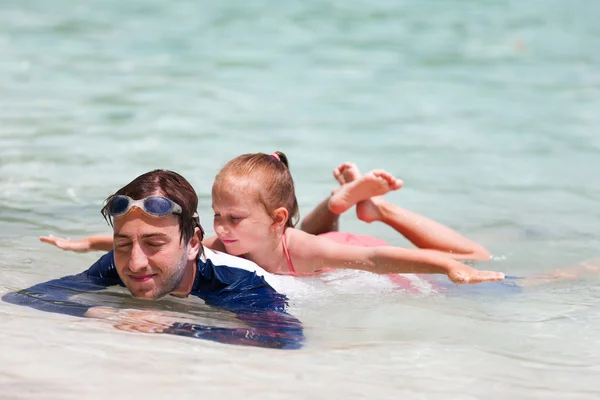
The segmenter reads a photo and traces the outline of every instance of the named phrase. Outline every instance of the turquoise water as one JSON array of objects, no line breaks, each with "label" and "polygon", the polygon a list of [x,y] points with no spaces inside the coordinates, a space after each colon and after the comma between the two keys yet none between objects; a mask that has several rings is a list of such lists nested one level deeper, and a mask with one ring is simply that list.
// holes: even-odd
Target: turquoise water
[{"label": "turquoise water", "polygon": [[[272,2],[114,1],[0,1],[0,293],[82,270],[98,256],[65,254],[36,242],[39,235],[49,233],[73,237],[109,231],[98,213],[103,198],[134,177],[152,168],[174,169],[186,176],[198,190],[201,216],[207,229],[211,226],[210,189],[214,175],[227,160],[243,152],[283,150],[289,157],[304,214],[334,187],[330,170],[343,161],[355,161],[362,169],[385,168],[404,179],[406,187],[387,197],[394,203],[436,219],[484,243],[496,256],[486,267],[518,275],[533,274],[599,257],[600,128],[600,3],[553,1],[336,1]],[[307,327],[307,349],[291,354],[116,332],[93,321],[80,321],[0,304],[2,326],[0,381],[11,398],[95,398],[123,395],[131,384],[143,395],[189,395],[199,383],[211,383],[204,393],[270,398],[316,396],[398,398],[596,398],[600,392],[596,377],[600,366],[598,279],[551,285],[511,297],[461,294],[447,297],[365,293],[360,285],[298,300],[293,309]],[[363,224],[350,212],[342,218],[344,230],[377,235],[397,245],[407,244],[386,226]]]}]

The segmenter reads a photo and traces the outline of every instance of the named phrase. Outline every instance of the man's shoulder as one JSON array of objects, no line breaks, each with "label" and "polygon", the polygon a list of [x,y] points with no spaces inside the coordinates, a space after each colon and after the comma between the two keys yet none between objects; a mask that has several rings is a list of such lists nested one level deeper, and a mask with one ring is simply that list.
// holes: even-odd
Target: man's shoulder
[{"label": "man's shoulder", "polygon": [[258,272],[262,275],[263,274],[269,274],[267,272],[255,263],[249,260],[239,257],[230,255],[226,253],[206,248],[204,250],[205,257],[207,261],[209,260],[215,265],[222,266],[226,266],[234,268],[237,268],[253,272]]},{"label": "man's shoulder", "polygon": [[121,280],[114,264],[114,255],[112,250],[105,254],[88,269],[83,274],[95,283],[108,286],[121,284]]},{"label": "man's shoulder", "polygon": [[[211,249],[205,248],[204,252],[206,263],[211,265],[222,273],[237,277],[234,279],[249,279],[251,276],[260,278],[275,290],[287,292],[288,286],[286,283],[290,277],[272,274],[268,272],[255,263],[249,260]],[[205,262],[201,260],[200,263]]]},{"label": "man's shoulder", "polygon": [[270,274],[251,261],[206,248],[204,254],[198,261],[198,269],[192,293],[213,305],[222,306],[232,310],[257,309],[273,309],[281,311],[285,309],[287,297],[279,289],[276,279]]}]

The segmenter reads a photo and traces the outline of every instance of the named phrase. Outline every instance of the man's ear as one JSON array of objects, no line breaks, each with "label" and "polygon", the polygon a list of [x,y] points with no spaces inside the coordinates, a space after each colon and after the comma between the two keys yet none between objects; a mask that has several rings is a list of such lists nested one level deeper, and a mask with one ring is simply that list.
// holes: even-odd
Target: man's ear
[{"label": "man's ear", "polygon": [[196,227],[188,245],[188,252],[187,257],[188,261],[193,261],[197,259],[201,246],[200,233],[200,228]]},{"label": "man's ear", "polygon": [[286,224],[288,220],[289,216],[288,210],[284,207],[281,207],[274,210],[272,215],[273,221],[273,227],[276,229],[285,227]]}]

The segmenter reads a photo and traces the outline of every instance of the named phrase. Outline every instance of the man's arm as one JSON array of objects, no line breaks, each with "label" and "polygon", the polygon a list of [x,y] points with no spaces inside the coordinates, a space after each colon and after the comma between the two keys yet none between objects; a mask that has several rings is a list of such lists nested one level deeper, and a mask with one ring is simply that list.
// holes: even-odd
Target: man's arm
[{"label": "man's arm", "polygon": [[236,313],[239,320],[250,326],[249,328],[228,328],[206,329],[202,326],[186,324],[175,324],[168,333],[197,337],[201,336],[209,340],[223,341],[226,336],[228,343],[258,345],[262,347],[289,349],[297,349],[302,347],[304,342],[303,326],[299,320],[286,312],[287,302],[287,297],[274,289],[261,275],[264,271],[260,269],[254,271],[222,265],[215,265],[210,259],[205,262],[200,261],[198,273],[192,294],[202,298],[206,303]]},{"label": "man's arm", "polygon": [[2,301],[13,304],[27,306],[42,311],[57,313],[80,317],[83,317],[91,305],[89,305],[70,300],[71,297],[81,292],[86,292],[100,290],[104,289],[104,287],[91,284],[84,273],[76,275],[68,276],[35,285],[29,288],[5,294],[2,298]]},{"label": "man's arm", "polygon": [[298,349],[302,347],[304,342],[303,328],[299,320],[286,313],[274,311],[266,311],[255,313],[242,313],[237,315],[240,320],[251,326],[246,328],[226,328],[186,323],[174,323],[161,332],[164,333],[197,338],[229,344],[245,345],[268,348],[287,349]]},{"label": "man's arm", "polygon": [[75,316],[82,317],[92,305],[72,300],[72,297],[78,294],[103,290],[108,286],[115,285],[121,282],[114,267],[112,251],[103,256],[86,271],[79,274],[64,277],[35,285],[29,288],[5,294],[1,299],[8,303],[27,306],[42,311],[58,313]]}]

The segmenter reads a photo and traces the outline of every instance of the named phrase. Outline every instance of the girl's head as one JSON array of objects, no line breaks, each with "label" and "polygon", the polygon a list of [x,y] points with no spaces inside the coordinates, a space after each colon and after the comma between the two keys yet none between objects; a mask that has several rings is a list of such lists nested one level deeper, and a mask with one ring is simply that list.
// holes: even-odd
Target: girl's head
[{"label": "girl's head", "polygon": [[[261,235],[263,240],[268,233],[278,228],[293,227],[298,220],[299,212],[292,176],[289,170],[287,157],[281,152],[276,152],[271,155],[262,153],[245,154],[237,157],[227,163],[215,177],[212,192],[213,208],[215,212],[215,232],[224,243],[229,253],[234,254],[243,254],[250,251],[249,235],[253,235],[258,244]],[[233,243],[242,241],[247,242],[243,247],[240,242],[238,250],[233,250]],[[269,230],[261,229],[260,225],[268,226]]]}]

